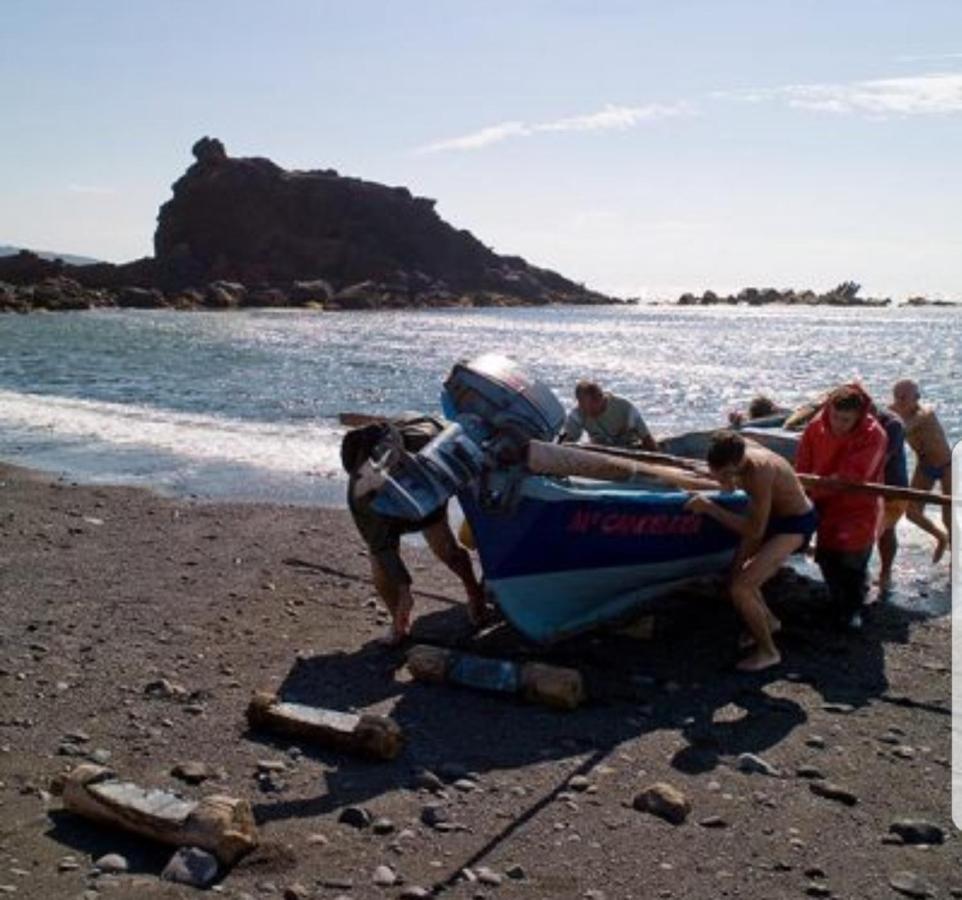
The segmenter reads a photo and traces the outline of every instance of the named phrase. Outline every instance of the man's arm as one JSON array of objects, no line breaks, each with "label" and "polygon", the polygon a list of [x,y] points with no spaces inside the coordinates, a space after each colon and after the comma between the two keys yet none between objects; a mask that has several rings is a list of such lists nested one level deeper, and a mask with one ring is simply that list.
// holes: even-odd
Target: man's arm
[{"label": "man's arm", "polygon": [[560,438],[561,442],[565,443],[569,442],[574,443],[578,441],[582,435],[584,430],[583,421],[579,410],[575,408],[567,415]]},{"label": "man's arm", "polygon": [[773,472],[767,468],[755,475],[750,496],[749,512],[747,516],[730,512],[703,495],[694,495],[686,505],[688,510],[707,515],[743,538],[743,542],[760,542],[765,535],[771,510]]},{"label": "man's arm", "polygon": [[645,450],[652,451],[657,451],[657,445],[646,423],[637,408],[632,404],[629,409],[626,433],[630,443],[636,444]]}]

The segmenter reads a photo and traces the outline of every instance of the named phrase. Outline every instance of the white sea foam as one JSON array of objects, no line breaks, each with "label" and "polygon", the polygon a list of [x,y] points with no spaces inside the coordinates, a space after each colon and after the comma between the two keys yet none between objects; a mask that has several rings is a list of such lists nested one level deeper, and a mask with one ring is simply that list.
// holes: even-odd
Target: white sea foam
[{"label": "white sea foam", "polygon": [[0,390],[0,429],[22,435],[72,441],[95,441],[115,447],[172,454],[193,462],[223,462],[252,466],[276,473],[333,476],[339,472],[338,452],[340,433],[334,422],[274,423],[240,420],[206,414],[189,414],[146,405],[133,405]]}]

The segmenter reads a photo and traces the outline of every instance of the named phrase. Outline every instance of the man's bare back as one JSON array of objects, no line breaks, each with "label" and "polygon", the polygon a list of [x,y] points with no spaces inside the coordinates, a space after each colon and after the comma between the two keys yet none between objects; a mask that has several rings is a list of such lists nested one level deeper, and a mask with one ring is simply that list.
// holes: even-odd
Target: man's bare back
[{"label": "man's bare back", "polygon": [[904,423],[906,440],[918,456],[921,464],[941,469],[951,462],[951,449],[943,428],[933,408],[926,405],[919,405],[916,411],[905,419]]},{"label": "man's bare back", "polygon": [[762,446],[746,440],[745,467],[739,472],[738,479],[746,493],[752,498],[764,493],[767,484],[771,494],[770,517],[791,517],[805,514],[812,505],[800,483],[791,464],[782,457]]}]

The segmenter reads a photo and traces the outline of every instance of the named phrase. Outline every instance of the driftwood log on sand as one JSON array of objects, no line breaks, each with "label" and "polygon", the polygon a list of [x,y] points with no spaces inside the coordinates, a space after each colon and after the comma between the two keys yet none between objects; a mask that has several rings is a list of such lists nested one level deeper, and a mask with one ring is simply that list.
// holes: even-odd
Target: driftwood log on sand
[{"label": "driftwood log on sand", "polygon": [[259,843],[251,806],[247,800],[215,795],[196,801],[186,800],[169,791],[143,788],[132,783],[119,780],[110,769],[92,764],[82,764],[66,775],[59,785],[64,808],[85,818],[122,829],[168,845],[197,847],[211,852],[222,865],[230,866]]},{"label": "driftwood log on sand", "polygon": [[429,645],[417,645],[408,652],[407,668],[415,680],[434,683],[451,683],[474,688],[512,694],[519,694],[529,701],[561,709],[575,709],[587,698],[582,674],[574,669],[533,662],[524,663],[476,656]]},{"label": "driftwood log on sand", "polygon": [[302,739],[337,750],[378,759],[390,760],[396,758],[403,746],[403,733],[399,725],[389,717],[369,714],[353,714],[313,707],[301,704],[281,701],[274,693],[256,692],[252,698],[247,711],[248,721],[252,728],[270,731]]}]

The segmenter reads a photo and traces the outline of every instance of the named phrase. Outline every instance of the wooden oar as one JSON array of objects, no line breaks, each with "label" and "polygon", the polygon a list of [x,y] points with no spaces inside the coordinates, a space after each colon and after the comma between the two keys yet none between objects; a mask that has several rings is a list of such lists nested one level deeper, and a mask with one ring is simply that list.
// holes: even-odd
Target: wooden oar
[{"label": "wooden oar", "polygon": [[[706,465],[698,460],[647,451],[601,447],[593,445],[573,447],[532,441],[529,447],[529,468],[542,474],[571,475],[607,480],[624,481],[638,475],[648,475],[683,488],[699,490],[711,489],[717,486]],[[839,479],[809,474],[798,474],[799,481],[806,487],[853,493],[866,493],[889,499],[945,506],[951,506],[952,496],[883,484],[851,482]],[[607,464],[600,464],[595,460],[600,457],[608,457]],[[695,479],[684,476],[681,471],[699,476]]]},{"label": "wooden oar", "polygon": [[[533,473],[560,476],[579,476],[605,481],[628,481],[638,476],[653,477],[683,489],[692,490],[709,490],[717,488],[717,483],[691,467],[690,462],[675,458],[674,462],[664,459],[665,454],[650,454],[645,451],[626,451],[612,454],[570,445],[551,444],[539,441],[530,441],[528,447],[527,466]],[[646,461],[648,455],[660,458],[658,463]]]}]

